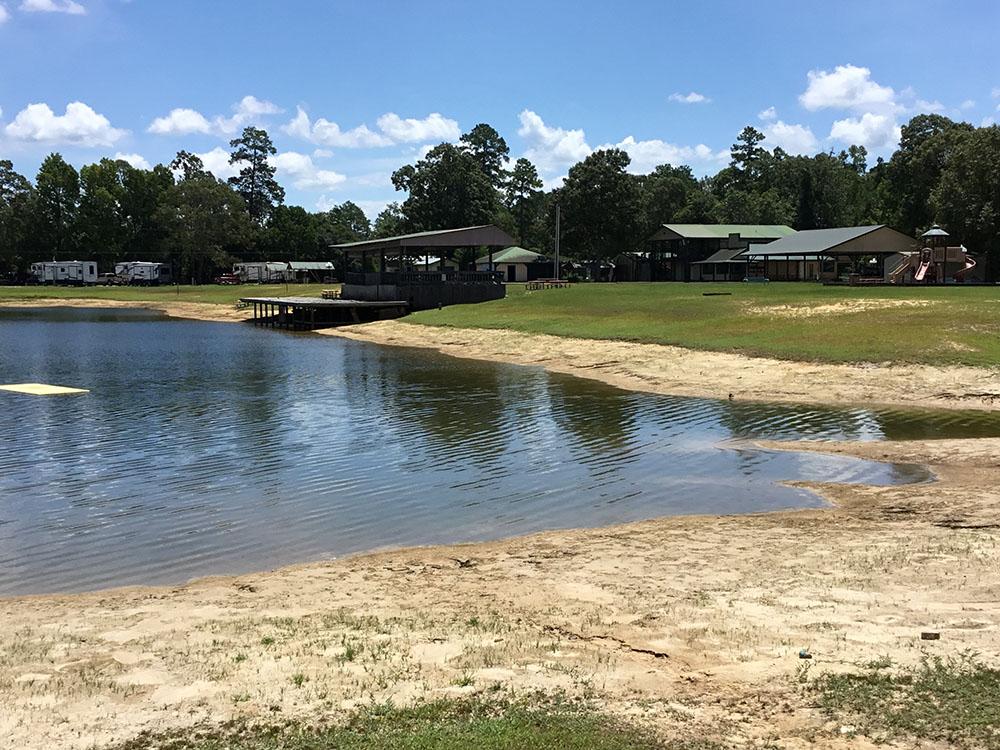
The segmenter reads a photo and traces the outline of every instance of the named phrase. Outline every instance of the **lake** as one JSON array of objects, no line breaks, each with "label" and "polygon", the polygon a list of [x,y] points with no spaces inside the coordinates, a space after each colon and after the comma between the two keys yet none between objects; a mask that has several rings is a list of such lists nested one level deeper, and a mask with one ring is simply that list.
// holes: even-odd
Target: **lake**
[{"label": "lake", "polygon": [[233,324],[173,320],[140,310],[0,310],[0,383],[41,382],[90,389],[82,396],[40,397],[0,392],[0,595],[85,590],[124,584],[176,583],[199,575],[247,572],[382,547],[491,539],[554,528],[596,526],[672,514],[753,512],[822,505],[815,494],[779,483],[795,479],[883,484],[927,480],[925,470],[833,456],[758,450],[747,442],[755,438],[861,439],[1000,435],[1000,415],[971,412],[920,412],[738,403],[634,393],[534,368],[455,359],[425,351],[383,347],[310,334],[292,334]]}]

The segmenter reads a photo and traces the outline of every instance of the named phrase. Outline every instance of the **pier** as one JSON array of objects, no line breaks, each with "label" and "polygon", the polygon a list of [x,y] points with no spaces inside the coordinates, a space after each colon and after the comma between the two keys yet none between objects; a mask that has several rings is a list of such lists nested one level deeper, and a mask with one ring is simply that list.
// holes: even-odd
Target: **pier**
[{"label": "pier", "polygon": [[409,304],[405,301],[372,301],[316,298],[312,297],[244,297],[239,302],[253,307],[252,321],[255,326],[277,328],[289,330],[307,330],[402,317],[409,312]]}]

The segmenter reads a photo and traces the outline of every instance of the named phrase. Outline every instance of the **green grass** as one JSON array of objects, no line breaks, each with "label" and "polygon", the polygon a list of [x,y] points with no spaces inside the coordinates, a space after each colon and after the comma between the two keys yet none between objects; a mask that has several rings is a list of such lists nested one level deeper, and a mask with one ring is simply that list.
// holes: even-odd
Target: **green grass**
[{"label": "green grass", "polygon": [[80,287],[34,286],[0,287],[0,302],[8,300],[57,299],[87,299],[128,301],[193,302],[232,305],[241,297],[252,296],[319,296],[323,289],[338,288],[337,284],[280,284],[266,285],[249,284],[245,285],[213,285],[152,287],[104,286]]},{"label": "green grass", "polygon": [[812,684],[818,693],[820,708],[841,722],[854,725],[857,731],[880,741],[913,738],[948,742],[957,747],[995,750],[1000,747],[1000,672],[981,663],[971,653],[955,658],[926,658],[917,669],[893,670],[884,662],[874,662],[866,666],[863,672],[854,674],[824,675]]},{"label": "green grass", "polygon": [[[877,287],[871,288],[827,287],[814,283],[773,283],[765,285],[694,283],[622,283],[618,284],[578,284],[569,288],[528,292],[520,285],[510,285],[506,300],[419,312],[406,320],[415,323],[466,328],[503,328],[531,333],[676,345],[695,349],[736,352],[795,360],[834,362],[899,362],[993,366],[1000,364],[1000,287]],[[877,305],[883,300],[907,306],[874,307],[845,313],[804,316],[789,316],[790,311],[859,300]],[[705,292],[729,292],[732,296],[703,296]]]},{"label": "green grass", "polygon": [[219,728],[188,730],[169,735],[144,734],[125,744],[116,746],[118,750],[363,750],[511,750],[715,750],[721,746],[703,741],[672,743],[663,743],[645,733],[594,712],[555,701],[541,707],[519,702],[470,701],[439,701],[412,708],[397,708],[390,705],[374,706],[356,713],[345,722],[334,726],[311,726],[294,722],[265,726],[236,721]]}]

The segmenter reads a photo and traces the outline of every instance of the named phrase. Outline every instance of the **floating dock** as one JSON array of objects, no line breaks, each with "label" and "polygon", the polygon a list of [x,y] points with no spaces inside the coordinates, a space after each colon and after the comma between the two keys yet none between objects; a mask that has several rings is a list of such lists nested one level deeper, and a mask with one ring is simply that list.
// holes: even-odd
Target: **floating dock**
[{"label": "floating dock", "polygon": [[309,297],[247,297],[239,299],[242,303],[253,307],[253,322],[255,326],[278,328],[289,330],[307,330],[402,317],[409,312],[409,303],[405,301],[369,301],[342,299],[329,299]]}]

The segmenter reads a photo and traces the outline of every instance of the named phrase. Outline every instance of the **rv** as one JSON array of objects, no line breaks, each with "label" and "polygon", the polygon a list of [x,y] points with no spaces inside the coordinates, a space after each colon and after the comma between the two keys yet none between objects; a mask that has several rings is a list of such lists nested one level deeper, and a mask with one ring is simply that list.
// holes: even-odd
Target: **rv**
[{"label": "rv", "polygon": [[30,268],[30,272],[36,283],[50,285],[92,285],[98,282],[97,264],[93,261],[53,261],[33,263]]},{"label": "rv", "polygon": [[233,265],[233,273],[244,283],[284,283],[293,279],[292,275],[287,262],[242,262]]},{"label": "rv", "polygon": [[115,275],[120,279],[120,283],[148,286],[153,285],[168,284],[172,282],[171,269],[169,265],[157,262],[150,262],[134,261],[118,263],[115,267]]}]

